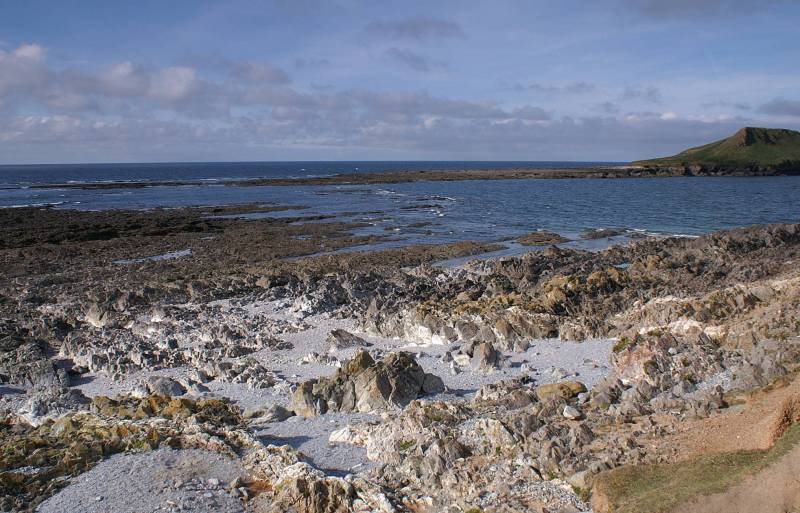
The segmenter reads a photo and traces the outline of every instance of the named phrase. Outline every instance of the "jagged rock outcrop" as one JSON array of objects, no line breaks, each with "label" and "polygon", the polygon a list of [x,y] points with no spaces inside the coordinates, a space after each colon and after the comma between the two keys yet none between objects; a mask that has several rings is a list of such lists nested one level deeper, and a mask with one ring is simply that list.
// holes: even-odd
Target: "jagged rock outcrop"
[{"label": "jagged rock outcrop", "polygon": [[373,276],[368,285],[376,291],[365,297],[351,297],[346,303],[349,314],[360,315],[367,332],[437,344],[488,342],[504,352],[524,350],[529,339],[552,337],[575,340],[597,337],[630,335],[651,330],[667,331],[679,336],[702,333],[720,343],[735,346],[749,346],[762,339],[800,335],[800,322],[792,314],[800,309],[800,273],[784,263],[800,257],[800,225],[776,225],[718,232],[694,239],[645,240],[595,253],[553,248],[515,258],[473,263],[458,269],[418,268],[412,273],[397,273],[376,283]]},{"label": "jagged rock outcrop", "polygon": [[22,416],[23,421],[14,423],[8,419],[0,423],[0,447],[4,456],[0,462],[0,472],[3,476],[0,499],[0,509],[24,512],[33,511],[38,504],[68,483],[68,479],[87,470],[104,457],[121,452],[146,450],[162,446],[209,449],[232,456],[241,451],[262,445],[245,430],[239,412],[227,402],[216,400],[195,401],[182,398],[171,399],[161,396],[108,398],[99,396],[91,402],[72,391],[65,395],[39,399],[48,405],[50,415],[38,416],[36,422],[30,423]]},{"label": "jagged rock outcrop", "polygon": [[[195,253],[204,266],[180,262],[144,265],[118,279],[108,260],[125,257],[142,239],[92,247],[104,256],[90,254],[80,233],[60,234],[46,226],[29,237],[44,244],[29,247],[24,229],[0,242],[10,252],[5,260],[13,279],[0,283],[0,381],[12,392],[0,399],[3,489],[0,510],[25,510],[106,455],[161,446],[208,448],[247,460],[253,481],[236,484],[236,490],[260,511],[409,512],[519,511],[587,507],[564,483],[586,488],[594,474],[623,464],[664,461],[669,455],[652,453],[651,447],[682,421],[713,415],[732,395],[766,386],[799,369],[800,227],[780,224],[717,233],[694,239],[673,238],[645,240],[595,253],[559,248],[450,269],[418,264],[452,254],[448,251],[413,249],[369,255],[342,255],[278,262],[295,249],[256,247],[242,256],[240,246]],[[607,375],[589,391],[581,382],[539,383],[527,376],[483,386],[472,398],[415,401],[418,397],[443,390],[442,380],[429,374],[406,352],[379,358],[363,351],[330,376],[298,384],[290,407],[262,404],[244,419],[236,407],[222,401],[192,398],[234,384],[265,389],[264,402],[281,401],[299,378],[279,366],[301,363],[341,365],[325,345],[287,354],[281,336],[310,327],[299,319],[315,314],[356,318],[359,331],[447,345],[444,361],[455,372],[525,372],[504,366],[507,353],[527,350],[532,339],[555,336],[578,340],[599,335],[617,338]],[[336,428],[329,442],[360,444],[374,465],[354,468],[350,477],[330,476],[293,449],[268,447],[254,435],[290,418],[294,412],[307,417],[336,411],[382,413]],[[176,379],[154,378],[129,397],[88,399],[66,385],[88,381],[95,372],[126,386],[131,375],[154,373]],[[140,229],[126,219],[90,232],[113,240],[123,231],[175,229],[160,212]],[[329,343],[336,352],[366,345],[362,338],[335,330]],[[99,267],[75,272],[50,263],[67,256]],[[185,225],[223,235],[223,223],[190,218]],[[315,241],[330,250],[343,241]],[[301,241],[307,253],[323,249]],[[343,228],[318,228],[324,236]],[[217,270],[217,257],[230,267]]]},{"label": "jagged rock outcrop", "polygon": [[69,377],[66,370],[58,367],[54,361],[48,356],[42,344],[31,342],[23,342],[12,349],[0,352],[0,383],[6,383],[38,388],[62,388],[69,385]]},{"label": "jagged rock outcrop", "polygon": [[266,490],[255,497],[250,504],[251,510],[257,513],[394,513],[396,509],[377,485],[364,479],[329,476],[304,461],[302,455],[288,446],[268,446],[252,452],[244,458],[243,463],[254,480],[266,483]]},{"label": "jagged rock outcrop", "polygon": [[160,395],[170,397],[184,395],[187,391],[185,387],[176,381],[170,378],[161,376],[151,376],[146,383],[146,387],[149,394]]},{"label": "jagged rock outcrop", "polygon": [[402,352],[389,354],[384,360],[375,361],[368,352],[361,351],[351,360],[347,362],[330,378],[312,379],[301,384],[293,394],[291,407],[296,414],[308,417],[335,411],[367,413],[404,406],[421,395],[442,392],[445,388],[441,379],[434,375],[425,373],[410,353]]}]

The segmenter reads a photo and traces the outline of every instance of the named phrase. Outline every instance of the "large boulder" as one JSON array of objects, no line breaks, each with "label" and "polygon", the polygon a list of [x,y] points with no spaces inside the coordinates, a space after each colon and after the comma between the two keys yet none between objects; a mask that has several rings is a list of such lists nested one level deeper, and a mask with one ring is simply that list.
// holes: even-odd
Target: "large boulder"
[{"label": "large boulder", "polygon": [[403,407],[421,395],[441,392],[445,389],[442,380],[436,376],[425,372],[410,353],[404,352],[392,353],[382,360],[376,362],[367,351],[361,351],[348,361],[330,378],[312,379],[301,384],[294,393],[292,400],[292,409],[297,415],[309,417],[330,412],[360,412],[365,413]]},{"label": "large boulder", "polygon": [[58,367],[53,359],[49,358],[45,349],[41,344],[33,342],[23,342],[19,346],[7,351],[0,352],[0,383],[6,383],[40,389],[59,389],[69,386],[69,377],[66,370]]},{"label": "large boulder", "polygon": [[734,372],[735,379],[732,384],[735,389],[742,390],[749,390],[766,385],[787,374],[788,370],[784,364],[791,364],[798,361],[798,350],[800,346],[796,340],[788,341],[765,340],[760,343],[751,351],[748,357]]},{"label": "large boulder", "polygon": [[303,461],[302,454],[287,445],[281,446],[269,445],[251,452],[243,458],[243,464],[253,478],[258,480],[271,481],[279,479],[285,469],[290,466]]},{"label": "large boulder", "polygon": [[325,512],[330,513],[354,513],[353,503],[357,497],[355,488],[349,481],[336,477],[329,477],[319,470],[312,467],[308,463],[300,462],[283,468],[280,477],[272,481],[273,492],[259,495],[253,502],[253,511],[260,513],[282,513],[286,512],[307,513]]},{"label": "large boulder", "polygon": [[535,393],[538,399],[543,402],[555,398],[564,399],[569,400],[581,393],[586,392],[587,389],[583,383],[576,381],[562,381],[564,382],[540,385],[535,389]]},{"label": "large boulder", "polygon": [[145,385],[148,393],[171,397],[184,395],[186,392],[186,388],[182,385],[171,378],[159,376],[152,376],[147,379]]},{"label": "large boulder", "polygon": [[87,410],[91,402],[81,391],[74,389],[56,388],[34,390],[28,399],[20,408],[17,413],[20,418],[32,426],[36,427],[45,423],[49,420],[56,419],[71,412],[81,410]]},{"label": "large boulder", "polygon": [[474,347],[470,365],[476,370],[484,372],[490,372],[503,367],[503,354],[496,350],[494,346],[489,342],[481,342]]},{"label": "large boulder", "polygon": [[257,450],[245,457],[243,463],[253,479],[264,484],[258,487],[264,490],[249,502],[248,512],[260,513],[390,513],[398,511],[376,485],[356,477],[345,478],[329,476],[302,460],[302,455],[288,446],[268,446]]},{"label": "large boulder", "polygon": [[330,351],[335,351],[355,347],[369,347],[373,345],[362,338],[343,329],[333,329],[327,337],[327,341],[330,345]]}]

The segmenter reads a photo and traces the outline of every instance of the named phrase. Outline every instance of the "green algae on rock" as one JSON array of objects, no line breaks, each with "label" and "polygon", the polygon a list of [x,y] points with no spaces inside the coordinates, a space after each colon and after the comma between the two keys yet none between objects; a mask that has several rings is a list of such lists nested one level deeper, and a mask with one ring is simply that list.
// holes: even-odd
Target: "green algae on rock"
[{"label": "green algae on rock", "polygon": [[172,399],[161,396],[150,396],[141,399],[130,397],[111,399],[104,397],[97,397],[92,406],[93,411],[71,413],[36,427],[24,423],[7,420],[0,424],[0,505],[3,510],[33,511],[37,505],[67,484],[71,478],[91,468],[100,460],[116,453],[154,449],[161,446],[207,448],[234,454],[248,442],[249,436],[242,429],[240,412],[228,403],[217,400]]}]

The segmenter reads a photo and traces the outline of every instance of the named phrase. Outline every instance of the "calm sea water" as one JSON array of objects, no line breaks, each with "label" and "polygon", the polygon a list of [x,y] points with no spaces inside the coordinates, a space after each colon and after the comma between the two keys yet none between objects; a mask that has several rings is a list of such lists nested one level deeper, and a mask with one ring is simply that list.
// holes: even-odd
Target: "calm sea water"
[{"label": "calm sea water", "polygon": [[665,234],[697,235],[714,230],[753,224],[800,221],[800,177],[522,180],[431,182],[383,185],[256,187],[231,187],[220,185],[164,186],[135,189],[86,190],[54,187],[43,189],[24,188],[26,184],[75,181],[202,180],[264,176],[309,176],[344,172],[404,169],[446,169],[547,166],[575,167],[575,163],[433,163],[429,162],[355,163],[179,164],[76,166],[0,166],[0,175],[7,186],[0,191],[0,207],[28,205],[54,205],[58,208],[97,209],[174,207],[196,205],[220,205],[257,202],[305,206],[305,209],[269,214],[273,216],[310,216],[329,213],[337,220],[365,222],[369,225],[357,233],[387,235],[391,238],[383,246],[396,246],[419,242],[440,243],[462,240],[497,241],[539,229],[552,230],[574,238],[586,229],[611,227]]}]

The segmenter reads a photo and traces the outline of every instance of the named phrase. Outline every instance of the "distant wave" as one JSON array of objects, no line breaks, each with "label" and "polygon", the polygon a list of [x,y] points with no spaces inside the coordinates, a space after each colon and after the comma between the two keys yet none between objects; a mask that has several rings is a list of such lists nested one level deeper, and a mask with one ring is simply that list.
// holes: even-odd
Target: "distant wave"
[{"label": "distant wave", "polygon": [[19,208],[38,207],[55,206],[67,203],[64,201],[57,202],[44,202],[26,203],[7,205],[0,205],[0,208],[4,208],[8,209]]}]

